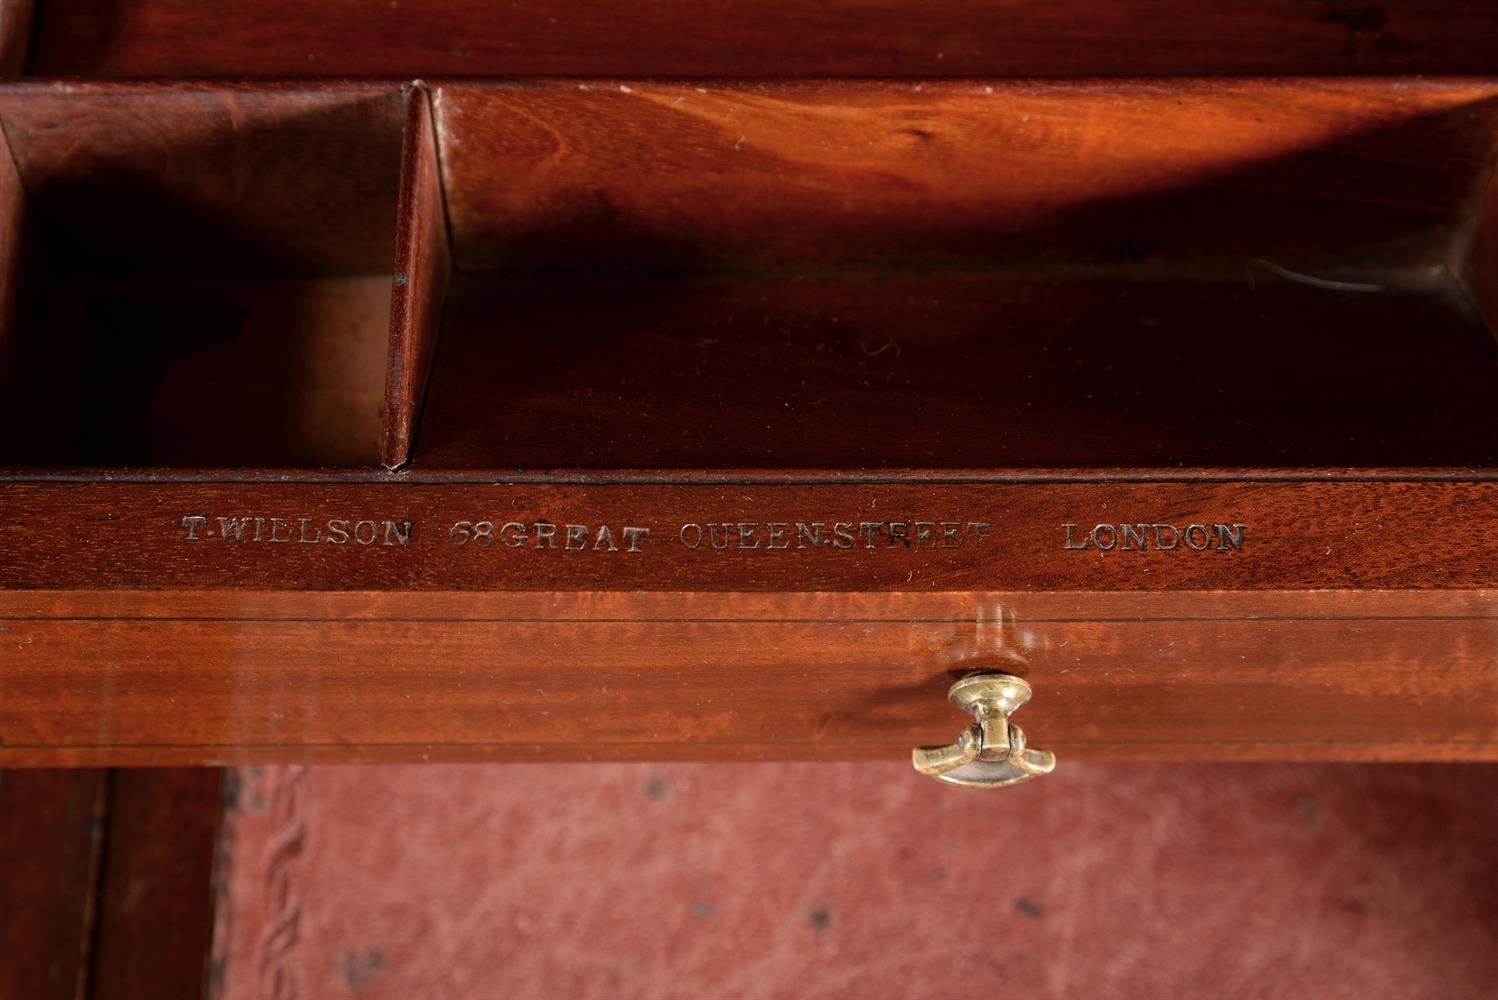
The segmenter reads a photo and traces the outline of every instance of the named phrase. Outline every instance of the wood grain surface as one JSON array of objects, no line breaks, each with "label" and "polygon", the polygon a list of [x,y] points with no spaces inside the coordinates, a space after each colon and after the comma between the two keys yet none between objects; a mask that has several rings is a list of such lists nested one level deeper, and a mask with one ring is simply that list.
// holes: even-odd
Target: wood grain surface
[{"label": "wood grain surface", "polygon": [[39,7],[40,25],[29,71],[40,74],[125,76],[562,75],[706,76],[945,76],[1093,74],[1486,72],[1498,67],[1491,43],[1498,17],[1491,0],[1388,0],[1370,5],[1317,0],[1253,0],[1207,7],[1185,0],[1101,4],[1087,0],[962,0],[918,6],[899,0],[827,0],[811,5],[772,0],[670,4],[633,0],[568,5],[526,0],[497,5],[479,0],[438,0],[417,5],[328,0],[311,5],[272,0],[215,5],[211,10],[192,0],[50,0]]},{"label": "wood grain surface", "polygon": [[222,772],[212,769],[139,769],[0,770],[0,942],[5,960],[0,963],[0,996],[22,1000],[124,1000],[204,997],[213,920],[213,867],[216,854]]},{"label": "wood grain surface", "polygon": [[21,334],[20,311],[26,295],[26,264],[23,245],[27,215],[26,194],[17,170],[9,144],[0,128],[0,384],[5,390],[0,401],[0,419],[8,426],[20,426],[34,407],[37,387],[28,380],[15,378],[13,372],[31,370],[36,347]]},{"label": "wood grain surface", "polygon": [[0,117],[15,160],[5,162],[4,277],[0,277],[0,379],[11,421],[26,431],[8,436],[0,451],[8,464],[294,464],[374,466],[378,453],[390,309],[402,100],[395,87],[63,86],[21,84],[0,91]]},{"label": "wood grain surface", "polygon": [[[17,166],[3,236],[45,267],[51,299],[83,299],[147,283],[270,282],[266,296],[376,367],[390,360],[382,425],[378,376],[347,423],[317,401],[363,368],[271,309],[268,357],[231,354],[214,379],[189,377],[198,403],[137,418],[171,393],[170,374],[97,353],[95,378],[11,419],[19,458],[45,464],[0,475],[0,765],[100,765],[329,760],[892,758],[961,729],[944,689],[965,671],[1024,662],[1038,695],[1022,720],[1035,743],[1076,759],[1497,759],[1498,552],[1486,536],[1498,513],[1498,349],[1466,293],[1486,297],[1498,87],[1483,79],[675,84],[590,81],[439,84],[430,110],[421,86],[15,84],[0,88],[0,117]],[[392,309],[369,343],[282,293],[297,282],[355,281]],[[149,308],[144,323],[109,326],[125,349],[171,310]],[[94,447],[24,449],[78,427]],[[185,10],[151,2],[128,8],[181,28]],[[284,394],[285,408],[234,392],[233,379]],[[40,344],[65,326],[30,317],[20,329]],[[205,53],[242,45],[230,14]],[[1386,13],[1336,25],[1356,43]],[[55,27],[66,3],[43,8],[42,54]],[[145,450],[101,447],[135,433]],[[219,314],[203,333],[238,329]]]},{"label": "wood grain surface", "polygon": [[619,81],[440,85],[434,96],[456,260],[465,269],[504,267],[623,271],[819,262],[893,263],[906,267],[978,262],[1073,273],[1151,264],[1150,276],[1202,272],[1240,276],[1247,261],[1261,257],[1284,266],[1369,271],[1448,262],[1491,170],[1498,127],[1498,87],[1488,80],[1290,80],[832,81],[683,84]]},{"label": "wood grain surface", "polygon": [[431,362],[440,326],[451,262],[443,194],[429,92],[419,84],[408,90],[396,239],[395,277],[391,303],[391,325],[380,463],[391,470],[408,462],[412,437],[425,393]]},{"label": "wood grain surface", "polygon": [[53,241],[59,271],[127,276],[198,275],[236,277],[390,272],[404,102],[397,86],[337,84],[310,88],[278,84],[254,87],[160,84],[133,85],[15,84],[0,90],[0,116],[31,206],[46,217],[45,235]]},{"label": "wood grain surface", "polygon": [[88,995],[90,962],[107,797],[106,771],[93,769],[65,770],[0,770],[0,931],[0,997],[34,1000],[75,1000]]},{"label": "wood grain surface", "polygon": [[1498,132],[1498,91],[1486,80],[1265,80],[890,82],[441,84],[433,95],[457,266],[414,466],[431,469],[1229,465],[1489,465],[1495,460],[1491,385],[1498,376],[1498,348],[1461,285],[1476,209],[1489,182]]},{"label": "wood grain surface", "polygon": [[187,594],[88,591],[4,594],[5,661],[0,673],[0,757],[6,764],[177,763],[289,760],[693,759],[898,759],[916,744],[951,741],[965,718],[945,703],[947,685],[967,671],[996,667],[1024,672],[1037,692],[1021,720],[1032,741],[1070,759],[1491,759],[1498,756],[1498,609],[1491,592],[1189,594],[532,594]]},{"label": "wood grain surface", "polygon": [[33,21],[37,5],[36,0],[0,0],[0,77],[14,77],[22,74],[30,53]]},{"label": "wood grain surface", "polygon": [[[366,483],[7,483],[0,487],[0,589],[75,588],[362,590],[780,591],[1442,589],[1486,588],[1498,581],[1498,550],[1486,542],[1483,525],[1498,517],[1498,483],[1421,481],[1193,482],[1064,482],[1040,476],[1004,482],[823,483],[814,485],[595,483],[448,484]],[[1118,524],[1170,525],[1181,538],[1143,528],[1150,538],[1124,541]],[[1100,524],[1116,526],[1097,534],[1106,551],[1084,540]],[[633,552],[625,528],[645,528]]]},{"label": "wood grain surface", "polygon": [[[88,1000],[143,1000],[147,998],[209,998],[211,940],[215,930],[215,865],[219,847],[220,792],[226,773],[215,768],[152,768],[109,770],[107,833],[97,897],[97,920],[91,947],[91,980]],[[163,947],[163,930],[169,930],[170,945]]]}]

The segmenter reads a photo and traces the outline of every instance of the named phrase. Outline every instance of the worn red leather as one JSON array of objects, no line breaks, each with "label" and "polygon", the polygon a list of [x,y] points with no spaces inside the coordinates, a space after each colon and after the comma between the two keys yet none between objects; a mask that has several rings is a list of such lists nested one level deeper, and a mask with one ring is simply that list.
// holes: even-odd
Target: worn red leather
[{"label": "worn red leather", "polygon": [[898,765],[539,765],[241,770],[224,834],[216,993],[223,1000],[262,998],[512,998],[535,997],[848,998],[979,995],[1110,998],[1162,997],[1477,998],[1498,990],[1498,798],[1491,794],[1494,770],[1480,766],[1067,766],[1049,778],[993,794],[941,786]]}]

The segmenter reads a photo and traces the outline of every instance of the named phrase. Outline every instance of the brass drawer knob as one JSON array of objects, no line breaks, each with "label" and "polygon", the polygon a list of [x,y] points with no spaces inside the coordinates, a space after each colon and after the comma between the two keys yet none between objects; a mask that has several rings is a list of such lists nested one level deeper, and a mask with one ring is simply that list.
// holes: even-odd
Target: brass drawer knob
[{"label": "brass drawer knob", "polygon": [[954,706],[973,715],[976,721],[965,728],[954,744],[938,747],[918,747],[911,752],[916,770],[948,783],[971,787],[1001,787],[1018,783],[1053,771],[1056,762],[1053,752],[1027,747],[1024,733],[1008,719],[1031,698],[1032,690],[1022,678],[1000,673],[979,673],[962,678],[950,688],[948,698]]}]

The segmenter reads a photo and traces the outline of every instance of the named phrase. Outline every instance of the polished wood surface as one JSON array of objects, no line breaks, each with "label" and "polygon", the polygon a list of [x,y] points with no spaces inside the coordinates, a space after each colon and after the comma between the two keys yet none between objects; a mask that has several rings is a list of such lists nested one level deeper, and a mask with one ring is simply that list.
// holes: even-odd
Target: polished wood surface
[{"label": "polished wood surface", "polygon": [[20,334],[19,309],[25,295],[26,274],[21,253],[17,250],[22,240],[26,223],[26,195],[16,168],[9,144],[0,128],[0,385],[6,386],[8,401],[0,401],[0,414],[8,423],[17,420],[31,399],[34,387],[12,384],[17,381],[4,375],[28,364],[27,342]]},{"label": "polished wood surface", "polygon": [[408,462],[415,425],[421,411],[452,265],[445,209],[429,91],[416,84],[407,93],[407,116],[403,139],[403,156],[398,210],[394,286],[391,302],[391,328],[380,460],[385,468],[395,469]]},{"label": "polished wood surface", "polygon": [[392,256],[404,102],[397,86],[338,84],[310,88],[284,84],[261,85],[18,83],[0,89],[0,116],[29,200],[47,224],[33,235],[53,254],[57,271],[122,276],[148,275],[268,276],[389,272]]},{"label": "polished wood surface", "polygon": [[325,0],[313,5],[267,0],[208,6],[190,0],[38,0],[38,31],[29,71],[49,75],[281,77],[367,75],[897,76],[1074,75],[1083,74],[1488,72],[1498,68],[1492,45],[1498,13],[1491,0],[1387,0],[1379,4],[1254,0],[1205,7],[1190,0],[1142,0],[1111,4],[1082,0],[960,0],[916,6],[902,0],[828,0],[811,6],[775,0],[671,4],[632,0],[557,4],[528,0],[497,5],[479,0],[429,0],[418,5]]},{"label": "polished wood surface", "polygon": [[458,267],[622,271],[881,262],[914,271],[945,265],[982,263],[1077,279],[1124,268],[1149,276],[1229,276],[1237,282],[1257,260],[1332,278],[1349,271],[1404,285],[1427,277],[1401,270],[1450,261],[1452,245],[1469,236],[1472,208],[1490,173],[1498,114],[1498,88],[1491,80],[1151,80],[832,81],[688,84],[607,81],[440,85],[434,96],[456,260]]},{"label": "polished wood surface", "polygon": [[[1471,208],[1489,183],[1498,94],[1487,81],[1160,80],[1017,83],[540,84],[440,85],[434,96],[457,266],[414,466],[429,469],[1044,466],[1486,466],[1492,463],[1492,385],[1498,348],[1470,306],[1457,262],[1472,238]],[[1428,347],[1412,355],[1407,343],[1415,327]]]},{"label": "polished wood surface", "polygon": [[95,923],[96,890],[106,817],[107,779],[103,770],[86,769],[66,770],[0,770],[0,958],[0,997],[34,1000],[77,1000],[88,995],[91,946]]},{"label": "polished wood surface", "polygon": [[135,1000],[212,997],[210,958],[215,921],[221,792],[226,773],[215,769],[157,767],[108,771],[107,835],[96,899],[96,927],[90,949],[90,1000]]},{"label": "polished wood surface", "polygon": [[[1498,575],[1498,550],[1486,542],[1482,526],[1498,516],[1498,482],[1292,479],[1285,481],[1067,481],[1043,474],[989,482],[914,476],[905,482],[792,485],[767,481],[600,483],[563,479],[553,482],[412,484],[395,477],[363,484],[283,481],[69,482],[0,484],[0,592],[40,602],[50,590],[104,588],[449,591],[793,591],[1096,590],[1131,591],[1326,589],[1361,590],[1486,589]],[[1175,538],[1123,541],[1118,524],[1174,526]],[[1100,524],[1114,525],[1103,550],[1082,540]],[[492,543],[462,528],[488,521]],[[626,528],[649,529],[632,543]]]},{"label": "polished wood surface", "polygon": [[[34,266],[46,278],[8,328],[7,413],[47,428],[6,442],[9,464],[322,466],[404,463],[419,421],[414,463],[429,469],[580,467],[1488,466],[1494,347],[1470,306],[1463,260],[1478,232],[1474,289],[1484,296],[1486,229],[1472,219],[1488,182],[1497,93],[1484,81],[1186,81],[1020,84],[823,83],[701,87],[660,84],[443,85],[430,122],[423,88],[17,84],[0,96],[31,223],[7,249],[6,267]],[[421,415],[428,355],[440,338],[437,385]],[[447,217],[460,273],[445,303]],[[1402,344],[1414,326],[1431,345],[1411,357]],[[372,342],[388,302],[390,345]],[[355,285],[332,273],[374,271]],[[405,187],[395,177],[405,142]]]},{"label": "polished wood surface", "polygon": [[[263,42],[350,15],[337,3],[282,24],[272,3],[217,13],[200,47],[158,44],[206,15],[166,0],[42,3],[31,72],[182,74],[206,59],[221,73],[308,76],[299,82],[14,82],[0,85],[0,130],[13,160],[0,167],[0,427],[0,765],[329,760],[884,757],[951,738],[960,722],[942,697],[951,678],[1021,652],[1037,697],[1025,727],[1066,759],[1494,759],[1496,550],[1483,527],[1498,518],[1498,343],[1492,336],[1492,193],[1498,87],[1490,77],[1324,76],[1421,68],[1490,70],[1468,41],[1496,12],[1487,6],[1346,13],[1265,3],[1218,13],[1215,26],[1330,25],[1339,55],[1306,32],[1269,50],[1251,31],[1209,54],[1181,44],[1204,20],[1135,21],[1144,7],[1106,14],[1107,51],[1032,58],[1076,7],[1017,5],[977,20],[969,41],[937,75],[1089,71],[1087,78],[680,80],[659,60],[624,77],[574,79],[546,43],[519,50],[536,7],[494,12],[427,84],[398,74],[430,57],[428,30],[474,9],[456,0],[414,15],[376,12],[333,48]],[[860,38],[887,42],[838,56],[804,31],[755,65],[797,76],[917,65],[951,6],[909,35],[883,6]],[[574,69],[651,62],[650,18],[575,53]],[[736,10],[678,63],[718,59],[774,8]],[[545,62],[547,79],[457,80],[468,72]],[[1202,59],[1213,77],[1105,79],[1097,73],[1190,71]],[[1170,22],[1178,61],[1141,67]],[[317,82],[367,60],[382,80]],[[865,7],[802,14],[837,29]],[[1323,76],[1217,77],[1250,67]]]},{"label": "polished wood surface", "polygon": [[0,4],[0,77],[15,77],[22,73],[30,53],[33,20],[37,0],[3,0]]},{"label": "polished wood surface", "polygon": [[222,771],[157,768],[135,770],[0,769],[0,995],[9,1000],[161,1000],[206,997],[213,914]]},{"label": "polished wood surface", "polygon": [[0,759],[10,765],[325,760],[391,761],[693,757],[703,759],[898,759],[914,745],[950,741],[964,718],[945,702],[953,678],[995,664],[1024,672],[1037,693],[1023,720],[1030,738],[1066,759],[1498,759],[1498,680],[1491,663],[1498,609],[1491,592],[1184,594],[1027,593],[859,594],[289,594],[239,591],[214,595],[94,591],[3,596],[7,668],[0,676]]}]

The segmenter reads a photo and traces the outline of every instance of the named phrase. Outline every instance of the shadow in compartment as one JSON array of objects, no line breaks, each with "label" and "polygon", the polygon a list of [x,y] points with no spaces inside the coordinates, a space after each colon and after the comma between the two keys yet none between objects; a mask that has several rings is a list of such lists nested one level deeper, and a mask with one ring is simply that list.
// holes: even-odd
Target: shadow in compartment
[{"label": "shadow in compartment", "polygon": [[704,92],[662,85],[621,92],[445,87],[438,100],[456,265],[415,458],[417,468],[992,468],[1179,466],[1465,467],[1498,462],[1498,349],[1461,281],[1498,127],[1493,87],[1410,92],[1386,83],[1314,86],[1190,82],[1101,92],[1080,85],[1039,88],[928,87],[887,96],[875,87]]},{"label": "shadow in compartment", "polygon": [[68,92],[42,87],[6,94],[0,109],[14,161],[24,223],[8,264],[25,278],[4,330],[6,398],[30,433],[6,445],[7,464],[207,466],[375,465],[385,372],[403,102],[398,90],[226,90],[178,88]]}]

